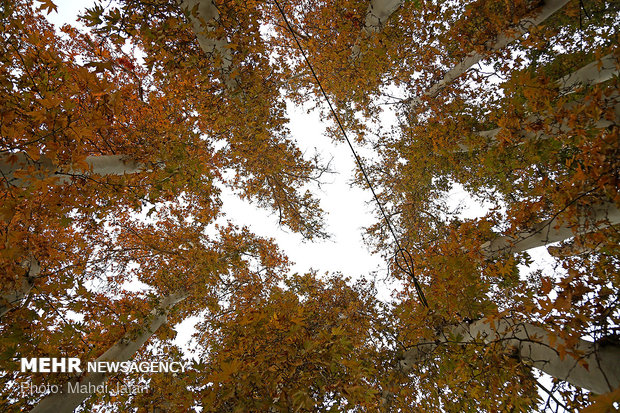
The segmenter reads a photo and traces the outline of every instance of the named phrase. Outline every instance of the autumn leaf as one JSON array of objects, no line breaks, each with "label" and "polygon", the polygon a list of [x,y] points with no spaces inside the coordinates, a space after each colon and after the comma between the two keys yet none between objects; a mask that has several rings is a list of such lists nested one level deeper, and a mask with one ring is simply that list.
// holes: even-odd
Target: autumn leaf
[{"label": "autumn leaf", "polygon": [[53,11],[57,13],[57,7],[54,3],[53,0],[36,0],[40,3],[39,10],[46,10],[48,15],[49,14]]}]

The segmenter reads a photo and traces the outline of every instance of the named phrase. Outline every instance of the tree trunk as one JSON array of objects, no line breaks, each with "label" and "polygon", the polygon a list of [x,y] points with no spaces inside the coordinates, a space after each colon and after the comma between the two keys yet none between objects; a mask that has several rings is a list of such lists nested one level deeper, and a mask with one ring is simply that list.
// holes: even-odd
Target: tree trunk
[{"label": "tree trunk", "polygon": [[405,1],[403,0],[371,0],[366,15],[365,24],[362,30],[364,34],[377,33],[381,31],[385,23],[395,11],[399,9]]},{"label": "tree trunk", "polygon": [[15,289],[7,293],[0,293],[0,317],[7,313],[15,304],[25,298],[30,292],[34,284],[34,280],[40,273],[41,269],[39,263],[35,258],[31,257],[23,262],[22,265],[26,270],[25,274],[16,281]]},{"label": "tree trunk", "polygon": [[608,393],[620,385],[620,347],[616,345],[600,345],[580,339],[574,348],[567,348],[566,343],[542,328],[523,322],[518,322],[510,318],[503,318],[495,321],[484,319],[445,327],[433,342],[422,342],[406,351],[399,365],[406,373],[414,365],[424,361],[439,345],[447,343],[493,345],[498,346],[501,351],[514,351],[521,361],[550,375],[578,387],[586,389],[598,394]]},{"label": "tree trunk", "polygon": [[547,247],[547,252],[551,255],[558,258],[575,256],[585,254],[590,254],[599,250],[600,250],[603,244],[598,243],[591,243],[586,240],[580,239],[576,237],[571,240],[564,242],[558,246],[551,246]]},{"label": "tree trunk", "polygon": [[484,256],[489,259],[495,258],[507,253],[515,253],[542,246],[556,242],[563,241],[576,235],[584,234],[596,231],[611,226],[616,225],[620,223],[620,211],[613,202],[594,206],[589,214],[581,217],[576,225],[569,226],[565,223],[559,224],[559,216],[546,220],[534,226],[531,231],[521,233],[514,236],[501,236],[491,241],[487,242],[481,246]]},{"label": "tree trunk", "polygon": [[[150,315],[144,318],[139,334],[127,334],[110,347],[110,348],[95,361],[128,361],[157,330],[167,322],[167,314],[173,306],[187,297],[187,293],[175,293],[164,298],[161,303],[152,310]],[[40,401],[30,413],[70,413],[89,397],[91,393],[68,393],[68,384],[64,384],[62,393],[51,394]],[[97,386],[105,382],[107,378],[105,373],[86,373],[81,377],[71,382],[83,385]]]},{"label": "tree trunk", "polygon": [[[543,5],[537,10],[535,14],[522,19],[516,27],[511,28],[511,34],[501,34],[493,41],[488,41],[485,46],[488,51],[495,51],[500,50],[513,41],[519,38],[524,34],[532,27],[540,24],[568,3],[569,0],[546,0]],[[465,59],[448,71],[443,78],[429,88],[419,97],[412,100],[410,104],[412,108],[418,106],[423,97],[434,97],[445,87],[487,56],[488,55],[484,53],[470,52]]]},{"label": "tree trunk", "polygon": [[[611,53],[600,60],[595,61],[568,75],[557,81],[557,85],[568,93],[571,93],[577,86],[591,86],[605,81],[620,73],[616,65],[617,60]],[[620,124],[620,96],[616,93],[607,99],[606,107],[614,107],[614,119],[610,120],[603,117],[592,125],[594,129],[603,129],[611,126],[615,124]],[[519,133],[525,140],[538,139],[547,139],[558,134],[569,132],[571,129],[567,121],[552,126],[551,135],[547,133],[523,130]],[[478,132],[476,133],[486,141],[492,144],[497,142],[497,136],[502,128],[495,128],[495,129]],[[541,119],[540,115],[529,115],[523,123],[527,125],[535,123]],[[471,147],[465,144],[459,144],[458,152],[469,152]],[[571,102],[564,106],[565,110],[569,110],[579,103]]]},{"label": "tree trunk", "polygon": [[581,85],[585,86],[603,83],[619,73],[618,66],[618,58],[613,54],[609,54],[598,60],[596,60],[557,81],[558,86],[562,89],[570,91]]},{"label": "tree trunk", "polygon": [[[89,168],[88,172],[73,168],[65,169],[59,168],[55,165],[52,160],[46,157],[42,157],[38,160],[34,161],[24,153],[14,153],[12,154],[6,154],[0,158],[0,174],[5,182],[9,185],[24,187],[28,185],[28,179],[22,179],[16,172],[21,170],[25,174],[38,179],[43,179],[52,176],[56,176],[58,184],[63,184],[71,181],[72,175],[89,175],[93,174],[102,175],[120,175],[138,173],[145,170],[145,165],[125,158],[123,155],[105,155],[87,156],[85,161]],[[29,169],[34,169],[34,174],[28,172]]]},{"label": "tree trunk", "polygon": [[201,49],[206,53],[211,55],[218,54],[221,59],[220,68],[225,75],[230,72],[232,64],[232,54],[226,39],[215,39],[209,36],[209,33],[213,32],[220,20],[220,14],[218,9],[213,0],[183,0],[180,5],[188,14],[191,23]]},{"label": "tree trunk", "polygon": [[403,4],[405,0],[371,0],[367,10],[364,26],[352,49],[351,61],[359,58],[360,54],[360,44],[362,40],[372,34],[381,32],[385,23],[395,11],[399,9]]}]

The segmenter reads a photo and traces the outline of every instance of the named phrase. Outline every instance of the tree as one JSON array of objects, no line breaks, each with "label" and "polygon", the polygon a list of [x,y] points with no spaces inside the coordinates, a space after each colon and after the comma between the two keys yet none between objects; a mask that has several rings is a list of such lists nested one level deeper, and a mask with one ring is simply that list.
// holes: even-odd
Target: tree
[{"label": "tree", "polygon": [[[412,365],[419,363],[440,345],[451,341],[461,344],[478,344],[484,346],[494,345],[501,347],[500,351],[513,352],[520,361],[547,373],[552,376],[598,394],[603,394],[613,390],[620,385],[620,371],[616,360],[620,354],[620,349],[616,346],[605,346],[582,340],[568,344],[562,340],[558,341],[543,328],[506,318],[497,321],[489,320],[477,320],[470,323],[465,322],[455,326],[447,326],[435,341],[419,343],[405,353],[401,366],[405,369],[410,369]],[[567,358],[566,347],[571,349],[571,355]]]},{"label": "tree", "polygon": [[[279,212],[282,222],[310,237],[323,235],[320,228],[320,211],[309,193],[300,193],[299,188],[322,173],[315,160],[304,161],[300,152],[287,140],[283,117],[277,114],[269,119],[273,133],[261,133],[251,129],[260,110],[256,103],[237,106],[249,120],[244,125],[250,128],[236,137],[225,120],[217,116],[214,106],[203,107],[201,121],[198,115],[179,115],[182,107],[189,111],[196,100],[181,100],[182,90],[189,91],[205,106],[218,94],[195,96],[193,86],[186,83],[164,86],[169,79],[153,79],[120,51],[107,48],[105,42],[98,46],[86,37],[67,27],[67,34],[76,39],[71,43],[64,43],[54,36],[50,27],[16,7],[6,9],[5,32],[8,41],[5,56],[7,81],[5,90],[6,102],[3,171],[6,186],[5,199],[6,216],[14,218],[5,221],[23,227],[27,223],[14,211],[20,211],[32,221],[47,222],[63,217],[62,232],[71,233],[70,222],[97,230],[101,223],[87,223],[90,212],[80,216],[87,206],[97,210],[99,221],[109,212],[97,205],[100,198],[112,208],[115,196],[130,191],[129,202],[136,210],[147,203],[169,200],[181,189],[204,199],[195,204],[209,210],[216,201],[211,185],[220,168],[231,168],[245,171],[231,180],[230,184],[244,190],[244,196],[253,197],[264,206],[270,205]],[[36,203],[37,191],[21,199],[28,192],[18,189],[34,179],[35,185],[67,183],[79,169],[109,177],[103,185],[91,185],[101,181],[87,177],[89,185],[78,179],[70,182],[80,184],[80,195],[72,199],[76,202],[59,204],[49,213],[51,217],[33,215],[28,209]],[[27,241],[23,236],[27,233],[8,225],[7,235],[15,258],[6,272],[6,282],[21,284],[21,266],[24,259],[46,248],[30,235]],[[215,158],[209,141],[200,140],[196,127],[216,139],[227,134],[232,146]],[[262,162],[246,159],[247,154],[259,155],[270,147],[272,160],[267,169]],[[22,35],[24,27],[36,27],[40,34]],[[82,66],[73,62],[74,55],[89,61]],[[33,93],[16,97],[13,87]],[[123,155],[90,154],[108,150]],[[109,175],[123,175],[121,184]],[[154,92],[146,93],[144,88],[154,88]],[[142,171],[134,177],[124,175]],[[55,184],[49,189],[59,192]],[[213,162],[197,162],[198,158]],[[215,117],[209,126],[208,117]],[[74,102],[85,102],[76,107]]]},{"label": "tree", "polygon": [[[137,337],[127,334],[114,344],[95,360],[96,362],[109,361],[128,361],[160,327],[167,322],[167,314],[174,305],[186,298],[187,293],[178,293],[165,297],[151,312],[150,316],[146,318],[139,327],[139,331]],[[106,374],[101,372],[89,372],[78,380],[67,382],[63,387],[64,392],[52,394],[39,403],[31,412],[45,412],[72,411],[76,408],[86,399],[90,396],[89,392],[73,392],[69,391],[69,385],[98,386],[105,382]]]},{"label": "tree", "polygon": [[[604,204],[617,211],[617,108],[617,54],[612,19],[616,9],[609,1],[583,6],[577,2],[536,2],[511,4],[479,1],[441,7],[441,2],[409,2],[367,44],[374,62],[356,61],[357,66],[343,64],[336,42],[351,43],[346,35],[334,37],[335,27],[345,28],[346,17],[319,25],[316,21],[333,9],[329,4],[295,18],[310,59],[335,102],[351,132],[359,130],[349,122],[354,116],[369,115],[367,100],[395,100],[393,90],[382,92],[389,85],[402,87],[414,96],[403,101],[417,103],[401,110],[401,130],[382,134],[372,143],[382,159],[370,168],[381,198],[400,231],[400,241],[410,252],[432,309],[431,314],[414,302],[412,280],[395,265],[394,272],[407,286],[393,322],[404,346],[417,346],[423,338],[433,342],[448,327],[469,319],[479,323],[498,314],[511,314],[515,320],[545,328],[545,337],[554,336],[574,347],[583,336],[615,347],[613,336],[617,323],[614,295],[617,290],[617,222],[597,213]],[[436,410],[439,405],[448,410],[521,410],[536,403],[536,393],[527,359],[487,346],[472,351],[469,346],[446,346],[446,350],[420,366],[396,394],[397,405],[405,409],[425,401],[420,410]],[[570,254],[558,254],[557,273],[552,278],[541,272],[519,276],[519,266],[530,263],[526,250],[576,236],[575,244],[596,246]],[[475,220],[460,220],[445,199],[455,182],[492,207],[487,215]],[[396,251],[382,218],[372,230],[378,250],[391,257]],[[587,402],[579,391],[565,392],[566,406],[583,407]],[[594,69],[602,74],[573,85],[577,77]],[[531,32],[513,30],[518,21],[527,21]],[[580,16],[588,15],[587,25],[579,25]],[[457,366],[462,374],[446,377]],[[475,62],[484,62],[486,67],[471,67]],[[359,109],[359,95],[367,95]],[[593,225],[583,234],[586,221]],[[467,153],[454,150],[459,147],[468,149]],[[551,290],[558,298],[547,297]]]},{"label": "tree", "polygon": [[[428,309],[416,300],[411,276],[392,259],[390,276],[404,286],[389,304],[378,302],[372,283],[352,283],[342,276],[293,275],[275,244],[234,225],[212,228],[221,211],[218,184],[278,213],[281,223],[309,238],[323,238],[319,203],[305,187],[324,172],[317,158],[305,159],[286,130],[286,100],[318,102],[317,86],[278,10],[271,2],[159,1],[123,1],[106,8],[95,6],[83,15],[92,32],[88,35],[66,26],[60,38],[28,1],[3,6],[2,93],[3,251],[1,345],[6,409],[50,408],[40,395],[24,400],[17,396],[21,383],[68,383],[76,376],[24,377],[14,372],[8,358],[54,353],[87,359],[106,358],[126,346],[117,357],[153,360],[166,354],[182,357],[170,341],[173,334],[162,315],[148,314],[179,291],[187,298],[169,308],[169,325],[192,315],[202,317],[196,338],[198,352],[191,372],[178,378],[163,374],[111,376],[106,380],[150,384],[147,394],[92,397],[81,404],[85,410],[104,404],[119,409],[231,411],[383,410],[388,411],[526,411],[541,407],[537,369],[555,376],[549,398],[567,410],[584,408],[596,401],[602,410],[616,399],[618,384],[618,165],[616,4],[601,0],[585,2],[472,0],[450,5],[441,1],[289,1],[282,6],[347,131],[376,152],[367,169],[427,296]],[[446,198],[456,184],[491,207],[478,218],[463,219]],[[568,240],[578,247],[555,254],[555,268],[527,272],[532,248]],[[389,258],[397,251],[382,219],[368,231],[375,250]],[[388,133],[377,127],[384,99],[395,104],[400,123]],[[121,51],[127,43],[142,52],[144,65]],[[145,290],[130,294],[124,285],[130,278],[142,282]],[[97,162],[111,160],[114,168],[100,169]]]},{"label": "tree", "polygon": [[[565,366],[575,365],[582,356],[579,346],[605,346],[612,354],[618,349],[613,338],[617,322],[614,295],[617,290],[617,232],[615,219],[595,218],[603,227],[584,235],[584,224],[598,213],[601,203],[617,209],[617,164],[616,160],[618,129],[614,97],[617,93],[617,77],[602,76],[601,82],[584,82],[570,93],[560,87],[591,68],[612,59],[608,70],[618,70],[614,35],[605,29],[615,9],[602,1],[582,31],[574,17],[582,12],[576,3],[569,3],[528,36],[489,56],[485,68],[474,69],[444,83],[427,82],[424,73],[418,79],[431,87],[418,87],[415,106],[403,109],[401,130],[376,142],[383,159],[373,167],[374,181],[382,185],[382,198],[401,231],[401,241],[411,253],[432,311],[427,312],[405,291],[397,321],[405,346],[412,346],[404,360],[419,361],[410,377],[417,388],[399,391],[403,407],[424,398],[427,411],[440,404],[446,410],[523,410],[535,403],[536,386],[532,384],[531,363],[513,338],[492,331],[493,320],[508,320],[538,331],[541,347],[550,342],[554,354],[574,351],[564,358]],[[522,274],[531,259],[526,250],[576,236],[578,244],[597,246],[571,254],[558,254],[555,275],[538,272]],[[461,219],[445,199],[456,181],[471,194],[491,205],[489,213],[477,219]],[[373,229],[377,247],[388,255],[395,250],[381,222]],[[578,391],[564,391],[562,404],[570,408],[583,408],[589,401]],[[455,330],[471,324],[491,338],[486,343],[463,330],[459,336]],[[472,28],[447,29],[456,45]],[[415,356],[417,345],[436,349],[430,358]],[[439,43],[431,58],[454,50]],[[619,384],[612,380],[610,386],[597,387],[595,392],[613,391]],[[408,275],[401,273],[401,279],[415,291]],[[479,131],[492,132],[492,139],[481,139]],[[430,69],[434,64],[421,53],[420,58]],[[442,88],[428,95],[434,84],[442,84]],[[593,33],[598,30],[607,34],[600,39]],[[542,359],[552,365],[551,352]],[[569,379],[567,374],[554,375],[559,380]],[[435,347],[437,341],[446,343],[445,348]],[[500,368],[519,378],[510,378]],[[467,152],[456,151],[460,144]],[[453,67],[443,58],[442,65]],[[429,333],[428,323],[435,325]]]},{"label": "tree", "polygon": [[[86,359],[114,349],[114,343],[149,313],[152,303],[181,289],[189,291],[185,312],[177,305],[173,312],[183,315],[217,307],[219,301],[231,294],[241,294],[249,283],[267,287],[278,278],[286,261],[270,241],[258,239],[246,230],[229,227],[218,228],[214,239],[203,234],[220,214],[219,190],[213,184],[217,180],[241,190],[241,195],[278,210],[282,223],[310,238],[324,235],[317,201],[301,188],[322,174],[316,159],[307,160],[288,138],[281,104],[276,99],[243,103],[235,91],[226,90],[218,82],[218,71],[200,69],[210,67],[208,60],[193,66],[171,70],[164,77],[139,65],[131,55],[123,54],[117,38],[83,34],[66,25],[61,38],[28,1],[2,4],[3,55],[2,60],[2,220],[2,338],[3,370],[15,372],[13,359],[44,354],[75,355]],[[33,405],[42,395],[23,400],[18,387],[24,380],[13,373],[2,376],[3,407],[19,410]],[[270,88],[277,91],[277,73],[270,81],[254,83],[250,75],[242,92],[253,97]],[[148,292],[130,293],[122,285],[133,277],[143,283]],[[185,20],[186,13],[178,7],[177,17],[187,38],[196,40]],[[134,215],[146,212],[152,224],[141,224]],[[222,171],[231,169],[238,174],[225,181]],[[227,144],[217,153],[212,145],[220,139]],[[52,381],[61,383],[71,378],[60,375]],[[261,154],[269,155],[271,162],[262,162]],[[158,62],[168,65],[175,62],[161,58]]]}]

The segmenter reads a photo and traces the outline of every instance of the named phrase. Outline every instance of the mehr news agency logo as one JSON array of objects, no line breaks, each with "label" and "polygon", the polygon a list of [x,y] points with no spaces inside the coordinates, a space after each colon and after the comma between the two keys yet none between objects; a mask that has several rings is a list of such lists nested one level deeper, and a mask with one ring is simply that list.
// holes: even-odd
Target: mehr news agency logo
[{"label": "mehr news agency logo", "polygon": [[[161,361],[143,362],[127,361],[88,361],[84,369],[79,358],[63,358],[43,357],[39,358],[20,358],[20,373],[81,373],[85,372],[90,373],[170,373],[174,374],[183,373],[189,368],[191,362]],[[129,386],[119,385],[114,389],[109,388],[107,384],[95,385],[69,382],[66,389],[59,385],[49,384],[35,385],[24,381],[21,385],[21,392],[23,396],[45,393],[59,393],[65,391],[69,393],[100,393],[104,392],[114,394],[140,393],[148,391],[148,386],[144,385]]]}]

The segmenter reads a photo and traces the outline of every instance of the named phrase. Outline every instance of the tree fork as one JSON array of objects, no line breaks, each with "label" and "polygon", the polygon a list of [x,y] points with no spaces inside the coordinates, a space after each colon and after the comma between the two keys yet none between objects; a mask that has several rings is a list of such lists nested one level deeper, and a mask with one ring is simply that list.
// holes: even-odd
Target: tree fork
[{"label": "tree fork", "polygon": [[375,33],[379,33],[392,15],[395,12],[403,5],[404,0],[371,0],[367,10],[364,26],[352,49],[351,61],[359,58],[360,54],[360,44],[363,39]]},{"label": "tree fork", "polygon": [[[128,333],[114,344],[104,353],[95,361],[128,361],[161,326],[167,323],[167,316],[172,307],[183,300],[189,295],[185,292],[178,292],[167,296],[159,303],[143,321],[141,328],[136,337],[135,333]],[[85,400],[90,397],[90,393],[76,392],[72,393],[68,392],[68,382],[62,387],[64,391],[44,397],[30,413],[71,413]],[[106,373],[87,373],[71,382],[72,384],[97,386],[105,382],[107,378]]]}]

